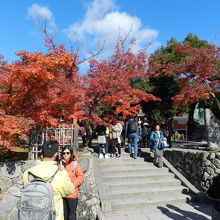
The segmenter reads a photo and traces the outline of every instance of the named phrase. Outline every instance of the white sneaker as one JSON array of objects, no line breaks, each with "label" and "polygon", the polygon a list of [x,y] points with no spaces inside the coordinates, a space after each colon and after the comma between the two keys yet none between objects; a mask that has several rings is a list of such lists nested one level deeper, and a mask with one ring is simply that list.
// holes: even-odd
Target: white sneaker
[{"label": "white sneaker", "polygon": [[102,153],[99,154],[99,159],[103,159],[104,157]]},{"label": "white sneaker", "polygon": [[111,154],[110,157],[111,159],[116,158],[116,155],[115,154]]},{"label": "white sneaker", "polygon": [[109,154],[105,154],[105,159],[110,159],[110,158]]}]

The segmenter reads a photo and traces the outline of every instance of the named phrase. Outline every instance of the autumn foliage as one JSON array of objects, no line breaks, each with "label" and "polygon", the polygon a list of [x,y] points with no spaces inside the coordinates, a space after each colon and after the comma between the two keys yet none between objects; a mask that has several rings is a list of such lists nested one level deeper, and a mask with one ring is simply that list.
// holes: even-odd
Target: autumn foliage
[{"label": "autumn foliage", "polygon": [[143,91],[132,87],[132,80],[136,78],[143,79],[147,79],[147,54],[143,51],[134,54],[130,48],[125,49],[123,44],[117,44],[114,54],[108,59],[99,61],[95,59],[90,59],[90,67],[87,74],[80,74],[77,66],[80,62],[76,53],[68,53],[62,44],[58,46],[49,38],[45,41],[48,48],[48,53],[44,54],[41,52],[29,53],[25,51],[21,51],[16,54],[21,58],[12,64],[5,62],[1,62],[0,95],[0,130],[1,140],[5,142],[0,144],[9,148],[15,146],[15,141],[18,137],[23,138],[28,132],[32,125],[36,125],[40,127],[55,127],[60,123],[70,121],[75,118],[84,120],[94,125],[103,123],[101,109],[113,112],[116,116],[121,113],[124,117],[136,114],[141,106],[137,104],[142,100],[158,100],[154,96]]},{"label": "autumn foliage", "polygon": [[77,53],[67,51],[63,45],[56,45],[52,39],[47,38],[46,45],[49,51],[45,54],[41,52],[29,53],[26,51],[21,51],[16,54],[21,58],[11,64],[9,64],[1,58],[0,67],[0,146],[9,149],[15,146],[15,141],[19,138],[26,138],[30,129],[34,125],[40,127],[55,127],[64,122],[68,122],[72,123],[74,118],[81,119],[93,126],[105,123],[105,115],[110,112],[116,116],[121,115],[125,118],[130,115],[136,115],[140,107],[139,103],[142,101],[160,101],[160,99],[152,95],[149,87],[144,91],[139,89],[132,84],[137,80],[148,83],[149,78],[154,78],[163,75],[173,78],[179,86],[179,92],[173,97],[173,101],[180,106],[186,106],[189,102],[193,101],[197,102],[200,97],[209,97],[213,92],[219,88],[219,81],[220,77],[219,72],[220,63],[219,56],[219,48],[215,47],[211,45],[204,48],[193,48],[187,45],[177,44],[171,57],[166,58],[159,52],[149,59],[145,51],[141,51],[134,53],[131,48],[125,46],[125,41],[119,41],[115,48],[113,55],[106,59],[100,60],[96,57],[91,57],[87,73],[81,74],[78,65],[83,62],[79,60]]},{"label": "autumn foliage", "polygon": [[[219,52],[219,48],[211,45],[206,48],[193,48],[187,45],[186,46],[179,44],[175,49],[175,53],[180,59],[176,62],[168,62],[168,63],[161,59],[160,53],[158,53],[156,57],[150,61],[150,67],[149,72],[153,75],[157,75],[164,74],[174,78],[179,86],[179,91],[173,98],[174,103],[179,105],[183,107],[187,105],[190,101],[198,102],[199,98],[204,97],[210,98],[210,94],[216,91],[219,87],[220,74],[219,69],[220,65]],[[209,96],[205,96],[203,95],[209,93]]]},{"label": "autumn foliage", "polygon": [[144,51],[140,51],[136,54],[132,52],[130,48],[125,49],[123,44],[118,44],[113,55],[107,60],[103,60],[99,61],[94,59],[90,61],[90,68],[87,75],[85,76],[86,94],[86,98],[85,103],[88,110],[88,120],[93,121],[99,122],[101,121],[99,109],[104,107],[106,111],[112,111],[116,116],[120,114],[125,118],[126,116],[131,115],[136,115],[141,105],[137,105],[141,100],[150,101],[159,99],[139,89],[132,88],[132,79],[141,79],[146,80],[147,76],[147,63],[148,57]]},{"label": "autumn foliage", "polygon": [[83,92],[82,85],[77,68],[75,68],[75,63],[77,58],[76,54],[68,54],[61,44],[60,46],[52,50],[47,55],[40,52],[33,53],[29,53],[25,51],[21,51],[16,55],[20,56],[20,60],[8,65],[5,61],[1,63],[1,69],[0,86],[1,90],[0,95],[0,131],[1,139],[8,148],[14,146],[14,142],[17,136],[23,137],[33,124],[40,126],[56,126],[59,122],[60,118],[67,120],[77,114],[74,110],[73,106],[80,103],[82,100],[81,96]]}]

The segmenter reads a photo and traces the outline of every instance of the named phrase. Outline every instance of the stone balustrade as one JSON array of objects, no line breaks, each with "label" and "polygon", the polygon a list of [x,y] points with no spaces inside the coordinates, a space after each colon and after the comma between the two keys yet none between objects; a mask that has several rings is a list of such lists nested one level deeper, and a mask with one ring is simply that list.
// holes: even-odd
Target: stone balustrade
[{"label": "stone balustrade", "polygon": [[207,191],[207,190],[210,186],[212,183],[212,178],[220,174],[220,152],[212,152],[199,150],[185,149],[169,148],[164,151],[164,156],[180,173],[184,176],[198,189],[202,191]]}]

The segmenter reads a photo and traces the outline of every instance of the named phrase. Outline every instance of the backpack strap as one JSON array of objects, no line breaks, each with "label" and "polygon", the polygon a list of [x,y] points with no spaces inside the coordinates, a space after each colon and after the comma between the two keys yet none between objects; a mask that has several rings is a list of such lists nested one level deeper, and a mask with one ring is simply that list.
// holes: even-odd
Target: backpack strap
[{"label": "backpack strap", "polygon": [[51,183],[53,180],[55,176],[59,170],[59,167],[54,174],[52,174],[54,175],[50,177],[47,181],[49,183]]},{"label": "backpack strap", "polygon": [[75,177],[76,175],[76,168],[78,161],[76,160],[74,161],[73,162],[73,170]]},{"label": "backpack strap", "polygon": [[[34,180],[35,179],[37,179],[37,177],[28,171],[28,182],[30,182]],[[40,178],[39,177],[39,179],[40,179]]]}]

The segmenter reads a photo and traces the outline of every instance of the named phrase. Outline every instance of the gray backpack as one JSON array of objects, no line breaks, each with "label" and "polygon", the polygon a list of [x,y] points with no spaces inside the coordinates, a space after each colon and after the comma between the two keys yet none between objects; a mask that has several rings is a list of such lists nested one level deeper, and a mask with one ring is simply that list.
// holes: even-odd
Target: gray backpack
[{"label": "gray backpack", "polygon": [[18,209],[18,219],[21,220],[53,220],[57,217],[56,216],[55,212],[51,210],[54,208],[54,196],[53,189],[51,183],[55,175],[58,171],[58,169],[53,176],[49,179],[46,181],[42,179],[38,178],[33,175],[29,173],[28,176],[29,183],[25,186],[21,195],[20,204],[19,208]]}]

